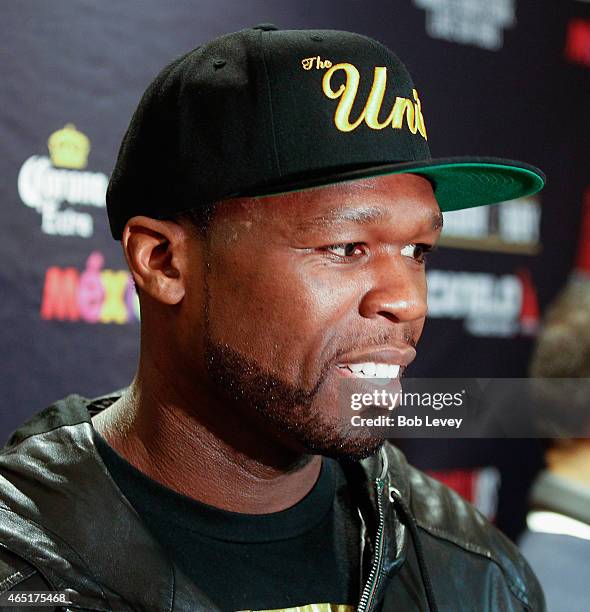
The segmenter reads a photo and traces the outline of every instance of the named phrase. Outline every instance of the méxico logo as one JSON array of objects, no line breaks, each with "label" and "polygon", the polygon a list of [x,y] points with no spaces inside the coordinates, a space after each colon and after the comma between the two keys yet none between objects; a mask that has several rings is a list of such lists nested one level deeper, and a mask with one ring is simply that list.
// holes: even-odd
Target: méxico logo
[{"label": "m\u00e9xico logo", "polygon": [[89,139],[72,124],[67,124],[64,128],[51,134],[48,140],[49,157],[42,155],[33,155],[23,163],[18,176],[18,192],[23,204],[37,210],[41,217],[41,231],[47,235],[73,236],[88,238],[94,234],[94,220],[88,209],[106,207],[105,198],[109,178],[104,173],[85,170],[91,145]]},{"label": "m\u00e9xico logo", "polygon": [[88,256],[85,268],[80,270],[73,267],[64,268],[52,265],[46,272],[40,310],[41,319],[96,324],[121,324],[137,322],[140,317],[139,302],[131,275],[127,270],[104,269],[104,256],[100,251],[94,251]]}]

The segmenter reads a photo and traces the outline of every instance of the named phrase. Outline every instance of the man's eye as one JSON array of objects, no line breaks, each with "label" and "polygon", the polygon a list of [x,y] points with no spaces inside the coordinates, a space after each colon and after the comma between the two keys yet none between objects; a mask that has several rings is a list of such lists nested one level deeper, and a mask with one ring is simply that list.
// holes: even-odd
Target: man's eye
[{"label": "man's eye", "polygon": [[361,255],[365,252],[362,247],[362,243],[353,242],[349,243],[346,243],[330,245],[324,248],[325,251],[342,258],[354,257],[355,256]]},{"label": "man's eye", "polygon": [[431,252],[434,248],[430,245],[424,244],[416,244],[412,243],[403,247],[400,252],[404,256],[410,257],[419,263],[425,263],[427,254]]}]

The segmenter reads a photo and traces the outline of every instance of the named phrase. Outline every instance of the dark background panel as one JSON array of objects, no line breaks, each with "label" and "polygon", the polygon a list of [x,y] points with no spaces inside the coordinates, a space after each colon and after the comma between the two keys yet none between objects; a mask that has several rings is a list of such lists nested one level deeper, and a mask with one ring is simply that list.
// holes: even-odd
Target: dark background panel
[{"label": "dark background panel", "polygon": [[[579,1],[524,0],[495,3],[483,0],[455,1],[339,0],[214,0],[163,2],[154,0],[53,2],[23,0],[2,5],[0,47],[3,88],[0,93],[0,204],[3,210],[0,249],[0,316],[4,354],[1,378],[0,438],[4,440],[19,423],[54,400],[73,392],[93,396],[127,385],[133,376],[138,352],[139,324],[135,319],[123,324],[43,319],[41,313],[48,268],[74,269],[79,279],[92,252],[103,256],[103,269],[126,270],[119,245],[110,238],[104,207],[59,202],[59,209],[89,216],[92,224],[92,236],[48,234],[41,229],[41,212],[22,203],[17,182],[23,163],[32,156],[48,157],[47,139],[70,122],[89,139],[91,146],[85,171],[109,176],[124,132],[142,92],[159,70],[175,57],[220,34],[269,21],[283,28],[326,28],[352,30],[377,38],[398,53],[410,68],[421,98],[433,155],[477,154],[511,157],[539,165],[548,175],[548,185],[539,198],[542,210],[540,252],[533,255],[441,247],[430,259],[429,269],[501,276],[528,269],[541,312],[566,280],[577,249],[583,194],[588,184],[588,106],[590,83],[588,65],[568,61],[564,54],[568,24],[573,17],[590,18],[590,6]],[[438,377],[524,377],[535,336],[517,331],[505,336],[475,335],[467,329],[463,318],[435,317],[428,321],[411,375]],[[522,526],[527,485],[541,463],[541,448],[532,441],[464,441],[451,444],[421,440],[404,445],[410,460],[425,469],[497,465],[503,475],[497,521],[511,536]],[[456,28],[467,22],[493,23],[500,4],[515,8],[514,24],[496,29],[504,42],[496,49],[429,37],[426,24],[434,12],[462,4],[472,17],[458,16]]]}]

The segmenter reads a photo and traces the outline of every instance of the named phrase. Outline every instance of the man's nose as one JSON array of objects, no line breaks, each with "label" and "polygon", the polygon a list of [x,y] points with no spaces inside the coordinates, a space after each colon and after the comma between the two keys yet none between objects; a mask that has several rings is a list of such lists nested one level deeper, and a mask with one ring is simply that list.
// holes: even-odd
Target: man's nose
[{"label": "man's nose", "polygon": [[400,322],[408,322],[424,318],[427,312],[427,294],[425,272],[421,269],[413,268],[413,262],[405,261],[405,257],[401,255],[381,255],[373,264],[371,285],[362,298],[359,308],[360,315],[369,319],[383,316],[393,321]]}]

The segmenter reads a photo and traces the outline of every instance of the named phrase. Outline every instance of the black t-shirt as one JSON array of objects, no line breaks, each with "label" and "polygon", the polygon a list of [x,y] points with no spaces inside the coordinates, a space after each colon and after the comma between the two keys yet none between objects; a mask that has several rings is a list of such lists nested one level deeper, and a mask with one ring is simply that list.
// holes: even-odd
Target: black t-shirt
[{"label": "black t-shirt", "polygon": [[[264,515],[250,515],[225,511],[196,501],[167,488],[146,476],[115,452],[99,434],[94,432],[97,448],[108,470],[122,492],[142,518],[147,527],[185,574],[225,612],[282,610],[299,606],[306,609],[346,612],[354,610],[359,598],[360,582],[359,540],[360,521],[357,511],[349,497],[343,472],[336,461],[324,458],[317,483],[307,496],[294,506],[283,511]],[[311,604],[326,604],[312,609]]]}]

